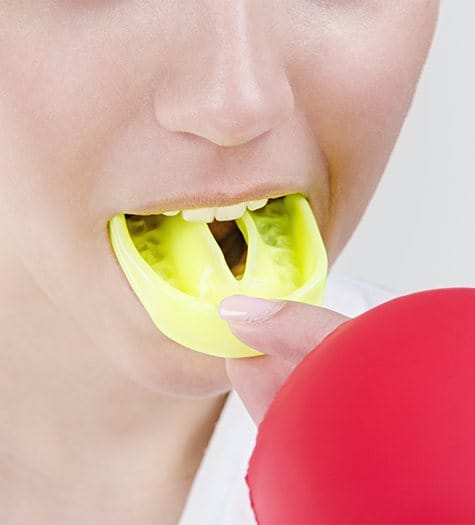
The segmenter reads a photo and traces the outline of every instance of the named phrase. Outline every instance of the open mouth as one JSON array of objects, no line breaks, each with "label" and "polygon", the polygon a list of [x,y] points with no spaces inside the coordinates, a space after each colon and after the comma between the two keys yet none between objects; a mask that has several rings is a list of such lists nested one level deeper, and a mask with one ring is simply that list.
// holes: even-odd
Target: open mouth
[{"label": "open mouth", "polygon": [[[221,250],[225,259],[227,265],[231,272],[238,280],[241,279],[244,272],[247,255],[247,244],[245,239],[235,220],[222,221],[214,220],[207,224],[210,231]],[[160,257],[160,253],[158,248],[160,244],[160,238],[159,229],[161,224],[167,220],[164,215],[141,215],[125,214],[126,223],[132,239],[137,249],[145,260],[155,266]]]},{"label": "open mouth", "polygon": [[[251,280],[255,286],[258,278],[262,283],[274,279],[274,293],[288,293],[300,286],[308,276],[300,264],[305,257],[301,236],[310,233],[304,229],[296,230],[299,206],[291,205],[292,199],[306,200],[301,196],[294,195],[270,199],[259,209],[242,211],[240,216],[232,220],[214,220],[209,214],[205,222],[199,213],[192,217],[187,211],[152,215],[124,214],[130,238],[143,259],[157,275],[182,292],[214,301],[221,291],[229,287],[230,281],[240,281],[249,274],[246,281]],[[253,247],[252,254],[248,259],[248,244]]]},{"label": "open mouth", "polygon": [[224,297],[238,293],[268,298],[298,300],[312,304],[321,304],[328,266],[326,252],[315,218],[308,202],[304,196],[296,193],[258,202],[256,209],[247,208],[244,203],[215,210],[218,216],[212,216],[213,209],[175,211],[154,215],[117,214],[110,219],[108,227],[113,250],[131,286],[157,327],[166,335],[180,344],[204,353],[224,357],[241,357],[261,354],[233,337],[227,325],[217,314],[217,306]]},{"label": "open mouth", "polygon": [[238,280],[241,279],[244,272],[247,255],[247,244],[245,239],[235,221],[230,221],[218,222],[216,220],[209,224],[209,229],[216,240],[222,251],[226,262],[232,273]]}]

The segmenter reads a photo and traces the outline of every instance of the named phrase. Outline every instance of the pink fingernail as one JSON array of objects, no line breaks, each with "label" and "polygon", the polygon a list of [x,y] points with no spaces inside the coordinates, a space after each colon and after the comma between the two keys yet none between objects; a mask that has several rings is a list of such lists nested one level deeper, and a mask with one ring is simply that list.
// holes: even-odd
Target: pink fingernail
[{"label": "pink fingernail", "polygon": [[248,322],[257,322],[262,321],[270,317],[284,306],[285,301],[274,300],[270,300],[242,295],[233,295],[223,299],[220,303],[218,308],[218,312],[221,318],[227,321]]}]

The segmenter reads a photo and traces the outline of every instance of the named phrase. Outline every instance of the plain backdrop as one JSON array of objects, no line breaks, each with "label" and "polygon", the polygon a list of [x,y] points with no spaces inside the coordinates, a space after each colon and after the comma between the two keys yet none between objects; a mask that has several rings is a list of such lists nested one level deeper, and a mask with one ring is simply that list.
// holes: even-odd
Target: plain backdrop
[{"label": "plain backdrop", "polygon": [[360,224],[333,267],[335,271],[348,274],[403,293],[432,288],[475,285],[475,0],[442,0],[434,41],[422,74],[413,103],[380,184]]}]

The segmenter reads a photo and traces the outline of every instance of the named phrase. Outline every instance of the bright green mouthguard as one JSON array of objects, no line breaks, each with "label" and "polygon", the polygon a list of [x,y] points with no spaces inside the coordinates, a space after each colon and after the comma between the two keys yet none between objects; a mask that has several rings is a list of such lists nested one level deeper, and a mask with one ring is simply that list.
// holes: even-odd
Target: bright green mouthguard
[{"label": "bright green mouthguard", "polygon": [[169,338],[186,347],[209,355],[231,358],[255,356],[263,354],[236,339],[225,321],[218,316],[217,305],[227,295],[241,294],[273,299],[288,299],[316,305],[321,304],[327,275],[327,254],[314,216],[307,200],[301,194],[293,194],[278,199],[270,200],[265,207],[254,211],[247,210],[236,222],[248,246],[245,270],[240,280],[233,275],[218,244],[206,223],[187,222],[180,216],[150,215],[125,217],[124,213],[115,215],[109,220],[108,229],[114,253],[132,288],[156,326]]}]

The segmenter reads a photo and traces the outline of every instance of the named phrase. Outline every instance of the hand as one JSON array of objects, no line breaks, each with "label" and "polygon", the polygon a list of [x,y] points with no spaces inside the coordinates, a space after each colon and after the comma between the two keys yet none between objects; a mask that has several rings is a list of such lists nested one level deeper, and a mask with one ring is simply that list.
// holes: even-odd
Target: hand
[{"label": "hand", "polygon": [[239,295],[233,295],[222,300],[219,306],[220,317],[228,321],[230,329],[236,337],[249,346],[268,355],[242,358],[225,359],[226,374],[258,427],[275,395],[297,364],[324,338],[338,326],[350,318],[326,308],[293,301],[269,301],[264,299]]}]

